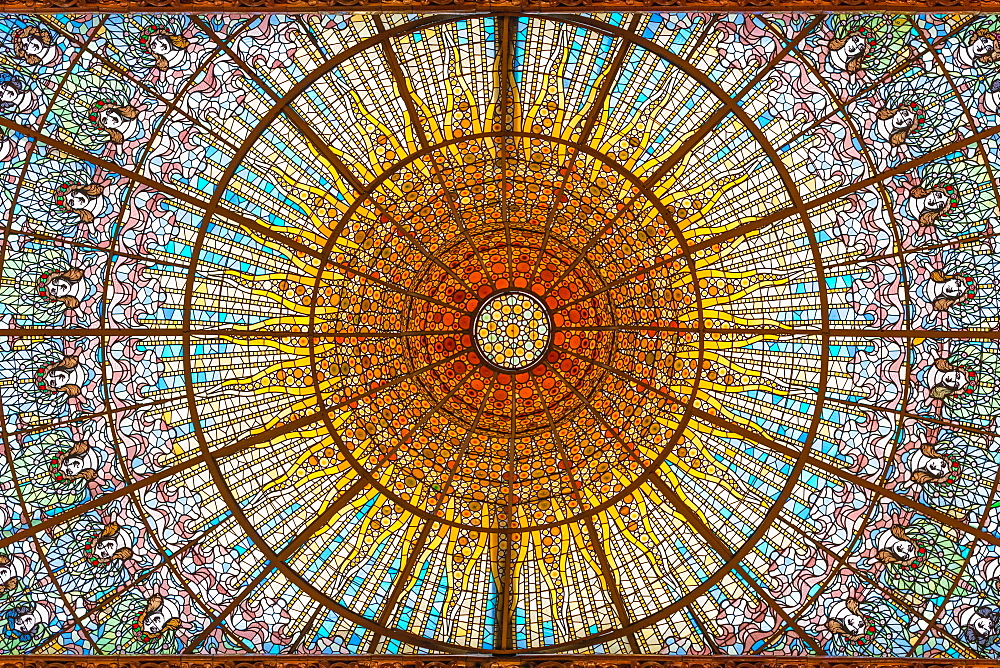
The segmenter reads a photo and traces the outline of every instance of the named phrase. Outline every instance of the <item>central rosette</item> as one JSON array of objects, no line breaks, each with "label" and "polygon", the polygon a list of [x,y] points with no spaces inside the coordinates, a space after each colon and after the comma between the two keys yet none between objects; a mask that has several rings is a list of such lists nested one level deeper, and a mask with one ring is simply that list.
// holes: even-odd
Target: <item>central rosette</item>
[{"label": "central rosette", "polygon": [[496,294],[486,300],[476,314],[473,327],[473,339],[483,361],[499,370],[515,372],[528,370],[540,362],[553,341],[551,318],[542,301],[530,292],[515,290]]}]

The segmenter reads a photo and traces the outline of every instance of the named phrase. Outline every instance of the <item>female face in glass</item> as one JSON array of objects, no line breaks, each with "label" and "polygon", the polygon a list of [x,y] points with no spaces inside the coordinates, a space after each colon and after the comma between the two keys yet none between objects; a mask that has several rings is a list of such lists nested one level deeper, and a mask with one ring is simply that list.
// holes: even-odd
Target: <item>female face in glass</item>
[{"label": "female face in glass", "polygon": [[944,209],[948,203],[949,199],[946,193],[939,191],[932,191],[926,195],[923,202],[923,209],[926,211],[940,211]]},{"label": "female face in glass", "polygon": [[976,57],[981,57],[991,54],[995,48],[995,44],[994,40],[986,36],[980,36],[970,44],[970,52]]},{"label": "female face in glass", "polygon": [[124,134],[129,128],[129,119],[125,118],[116,108],[104,108],[97,113],[98,121],[102,127],[108,130],[115,130]]}]

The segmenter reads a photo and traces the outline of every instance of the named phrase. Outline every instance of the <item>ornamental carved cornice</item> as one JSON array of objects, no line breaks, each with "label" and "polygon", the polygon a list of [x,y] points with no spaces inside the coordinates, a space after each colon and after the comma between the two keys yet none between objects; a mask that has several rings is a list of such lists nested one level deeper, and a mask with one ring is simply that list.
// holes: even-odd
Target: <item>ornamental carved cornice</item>
[{"label": "ornamental carved cornice", "polygon": [[528,12],[535,13],[631,11],[749,12],[848,12],[865,11],[897,13],[967,13],[1000,12],[1000,0],[982,0],[970,2],[951,0],[898,0],[871,3],[864,0],[825,0],[815,1],[793,0],[486,0],[471,2],[460,0],[422,0],[403,2],[392,0],[52,0],[13,0],[2,3],[3,11],[11,13],[140,13],[173,12],[216,13],[220,12],[251,13],[279,12],[288,13],[324,13],[334,11],[355,11],[401,13],[469,13]]},{"label": "ornamental carved cornice", "polygon": [[939,658],[889,659],[846,657],[668,656],[621,655],[596,657],[591,655],[529,656],[503,657],[477,656],[407,656],[385,655],[325,656],[310,655],[278,657],[267,655],[218,656],[76,656],[55,655],[51,656],[14,656],[0,657],[0,668],[944,668],[981,667],[998,668],[996,660]]}]

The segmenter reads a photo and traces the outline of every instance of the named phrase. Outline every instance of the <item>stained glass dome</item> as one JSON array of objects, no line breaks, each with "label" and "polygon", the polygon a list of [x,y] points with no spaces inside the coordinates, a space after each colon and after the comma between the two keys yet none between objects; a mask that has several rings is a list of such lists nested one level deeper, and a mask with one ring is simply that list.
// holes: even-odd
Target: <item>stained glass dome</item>
[{"label": "stained glass dome", "polygon": [[1000,17],[961,16],[652,14],[544,15],[132,15],[0,16],[0,199],[3,215],[0,366],[0,651],[7,654],[551,652],[996,657],[1000,648],[998,316],[997,177],[1000,124]]}]

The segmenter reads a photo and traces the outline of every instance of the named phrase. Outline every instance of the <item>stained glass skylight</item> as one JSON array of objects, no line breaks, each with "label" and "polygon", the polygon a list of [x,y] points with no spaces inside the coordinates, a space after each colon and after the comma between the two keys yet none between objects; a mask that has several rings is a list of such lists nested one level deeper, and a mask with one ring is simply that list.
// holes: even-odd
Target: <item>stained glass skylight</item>
[{"label": "stained glass skylight", "polygon": [[654,14],[542,15],[85,15],[0,17],[0,209],[3,221],[0,326],[0,653],[264,653],[559,652],[996,657],[1000,648],[1000,534],[997,521],[1000,287],[996,243],[1000,122],[1000,16]]}]

